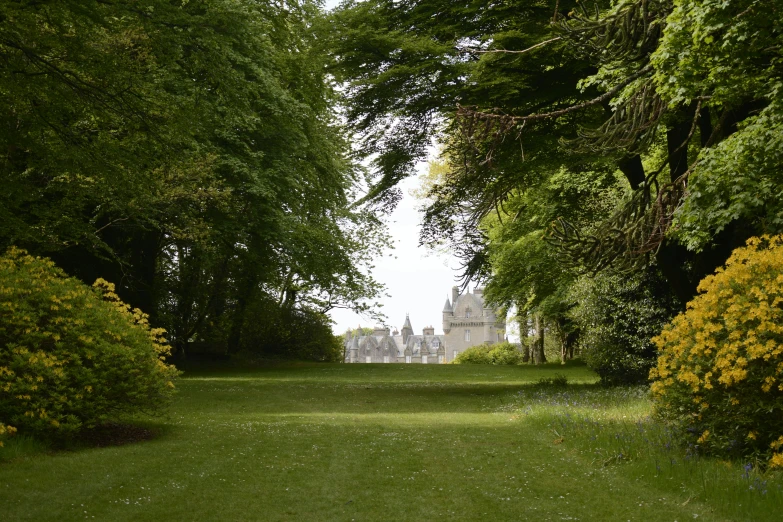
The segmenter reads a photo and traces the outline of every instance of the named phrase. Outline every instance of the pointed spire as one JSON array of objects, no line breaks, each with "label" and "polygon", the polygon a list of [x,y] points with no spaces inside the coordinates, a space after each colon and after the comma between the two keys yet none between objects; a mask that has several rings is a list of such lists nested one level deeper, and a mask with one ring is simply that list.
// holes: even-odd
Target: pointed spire
[{"label": "pointed spire", "polygon": [[442,311],[445,312],[451,312],[453,311],[451,303],[447,295],[447,298],[444,307]]},{"label": "pointed spire", "polygon": [[412,329],[411,323],[410,322],[409,315],[410,314],[406,313],[406,317],[405,322],[403,326],[403,328],[408,328]]}]

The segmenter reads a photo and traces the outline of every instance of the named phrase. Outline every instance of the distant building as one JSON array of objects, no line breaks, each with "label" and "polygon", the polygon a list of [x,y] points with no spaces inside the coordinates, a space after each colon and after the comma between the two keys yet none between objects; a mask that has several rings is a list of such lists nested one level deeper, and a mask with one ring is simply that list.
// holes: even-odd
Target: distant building
[{"label": "distant building", "polygon": [[442,312],[443,322],[443,335],[435,335],[433,326],[424,327],[420,336],[414,334],[410,319],[407,315],[401,331],[390,332],[389,327],[376,328],[371,335],[361,336],[357,333],[352,337],[347,333],[345,341],[346,362],[355,363],[407,363],[440,364],[450,362],[462,351],[472,346],[504,341],[506,324],[503,318],[498,318],[493,309],[484,307],[482,288],[476,288],[473,293],[467,292],[461,295],[457,287],[453,287],[450,300],[448,296]]}]

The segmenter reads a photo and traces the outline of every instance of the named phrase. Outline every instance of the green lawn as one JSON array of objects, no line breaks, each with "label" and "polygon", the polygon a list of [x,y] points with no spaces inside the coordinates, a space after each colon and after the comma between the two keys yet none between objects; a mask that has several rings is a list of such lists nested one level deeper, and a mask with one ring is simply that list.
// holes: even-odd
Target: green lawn
[{"label": "green lawn", "polygon": [[[728,464],[691,456],[668,446],[666,434],[645,419],[650,409],[643,389],[605,390],[594,385],[595,377],[582,366],[496,367],[483,366],[294,364],[250,371],[190,371],[179,383],[180,392],[169,419],[153,423],[162,433],[154,440],[130,445],[13,457],[14,443],[0,453],[0,520],[276,520],[623,520],[778,520],[783,506],[780,477],[744,473],[741,463]],[[537,386],[538,379],[567,374],[569,387]]]}]

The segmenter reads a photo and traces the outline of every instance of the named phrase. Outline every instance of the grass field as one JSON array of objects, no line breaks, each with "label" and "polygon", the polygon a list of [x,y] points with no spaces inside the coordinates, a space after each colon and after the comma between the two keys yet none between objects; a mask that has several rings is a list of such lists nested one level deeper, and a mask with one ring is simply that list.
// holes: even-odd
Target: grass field
[{"label": "grass field", "polygon": [[[595,386],[595,378],[584,366],[503,367],[439,365],[362,365],[291,364],[253,370],[189,371],[178,385],[180,391],[169,418],[145,423],[160,432],[154,440],[122,446],[42,453],[33,441],[20,439],[0,451],[0,520],[167,520],[369,521],[374,520],[635,520],[639,521],[730,520],[780,520],[783,507],[780,476],[762,476],[738,463],[724,463],[690,454],[672,446],[669,434],[649,421],[649,405],[644,388],[605,389]],[[568,387],[535,384],[559,374],[568,376]]]}]

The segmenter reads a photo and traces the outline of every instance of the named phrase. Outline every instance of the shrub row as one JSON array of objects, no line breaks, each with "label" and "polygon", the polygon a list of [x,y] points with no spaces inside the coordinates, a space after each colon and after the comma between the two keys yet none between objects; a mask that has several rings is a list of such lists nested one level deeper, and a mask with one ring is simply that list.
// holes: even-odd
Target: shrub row
[{"label": "shrub row", "polygon": [[517,346],[507,342],[490,345],[480,345],[469,348],[461,352],[452,362],[452,364],[480,364],[503,365],[515,365],[523,363],[523,355]]}]

